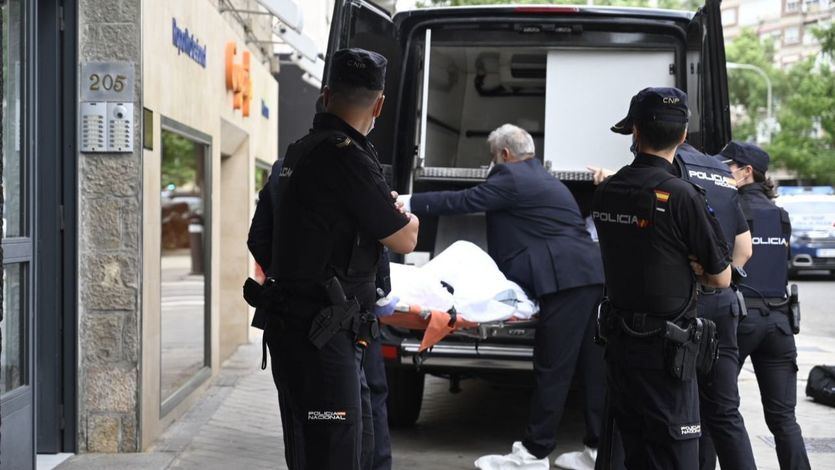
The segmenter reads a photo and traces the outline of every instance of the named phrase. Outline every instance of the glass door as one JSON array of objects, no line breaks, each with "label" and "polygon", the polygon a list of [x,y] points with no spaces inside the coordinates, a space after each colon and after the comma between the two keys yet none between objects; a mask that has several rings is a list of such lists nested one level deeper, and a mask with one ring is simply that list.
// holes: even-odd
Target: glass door
[{"label": "glass door", "polygon": [[34,467],[34,426],[32,349],[33,333],[31,282],[33,249],[31,230],[31,174],[23,127],[28,111],[24,81],[27,76],[24,48],[25,3],[21,0],[0,0],[0,26],[2,65],[2,104],[0,111],[2,148],[3,234],[2,311],[0,315],[0,401],[0,469],[29,469]]}]

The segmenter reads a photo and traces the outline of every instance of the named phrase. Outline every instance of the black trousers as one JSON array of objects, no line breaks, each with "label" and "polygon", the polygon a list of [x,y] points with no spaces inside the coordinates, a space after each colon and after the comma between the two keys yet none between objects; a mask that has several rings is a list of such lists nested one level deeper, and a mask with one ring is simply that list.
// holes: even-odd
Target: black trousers
[{"label": "black trousers", "polygon": [[534,364],[535,387],[531,399],[530,412],[523,444],[530,453],[538,458],[547,457],[555,448],[557,431],[575,370],[579,370],[582,374],[585,402],[584,414],[586,429],[584,443],[590,447],[597,448],[602,425],[605,389],[603,350],[594,343],[596,308],[602,297],[603,285],[593,285],[574,288],[543,296],[540,300],[540,317],[535,331]]},{"label": "black trousers", "polygon": [[621,436],[625,458],[625,467],[630,470],[659,470],[663,469],[694,470],[698,469],[698,439],[701,435],[698,401],[698,387],[695,375],[684,381],[672,377],[664,367],[664,354],[663,341],[658,337],[644,339],[632,338],[620,332],[609,335],[606,351],[607,372],[610,409]]},{"label": "black trousers", "polygon": [[739,411],[740,400],[737,383],[739,366],[739,353],[737,343],[737,327],[740,311],[736,293],[730,289],[721,289],[713,291],[701,293],[698,300],[697,309],[699,316],[713,321],[717,326],[719,345],[719,356],[709,376],[699,376],[700,409],[702,424],[702,436],[699,443],[700,470],[711,470],[715,468],[717,455],[723,469],[751,470],[756,468],[751,445],[744,421]]},{"label": "black trousers", "polygon": [[774,437],[779,464],[782,470],[809,469],[810,465],[806,451],[801,431],[795,416],[797,377],[797,351],[794,337],[786,314],[779,310],[764,308],[749,308],[749,315],[738,325],[739,369],[749,355],[751,360],[759,386],[766,423]]},{"label": "black trousers", "polygon": [[268,327],[265,338],[270,352],[273,377],[278,391],[287,465],[290,470],[360,470],[364,451],[369,456],[368,438],[373,439],[373,434],[366,433],[366,443],[363,442],[363,419],[370,420],[370,410],[363,410],[363,405],[370,405],[367,393],[364,401],[360,363],[352,332],[340,331],[319,351],[307,339],[307,332],[299,328],[280,329]]},{"label": "black trousers", "polygon": [[390,438],[387,415],[387,403],[388,389],[384,361],[381,350],[381,343],[379,339],[371,342],[365,354],[365,360],[363,370],[370,392],[370,406],[373,422],[373,454],[370,469],[375,470],[392,470],[392,460]]}]

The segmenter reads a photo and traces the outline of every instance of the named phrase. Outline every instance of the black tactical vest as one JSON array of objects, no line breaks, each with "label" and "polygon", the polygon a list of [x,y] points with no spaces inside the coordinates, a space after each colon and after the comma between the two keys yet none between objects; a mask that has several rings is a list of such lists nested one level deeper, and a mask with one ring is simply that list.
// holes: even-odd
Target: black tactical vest
[{"label": "black tactical vest", "polygon": [[[305,182],[315,181],[317,172],[329,171],[329,168],[317,168],[307,157],[314,152],[336,151],[336,143],[349,139],[344,133],[333,130],[315,130],[289,147],[278,177],[270,179],[274,219],[273,257],[268,275],[288,285],[305,285],[316,286],[332,276],[339,276],[347,295],[355,295],[361,287],[370,292],[373,302],[373,285],[378,261],[383,247],[378,241],[364,237],[348,224],[345,219],[313,205],[300,194],[298,179],[303,173]],[[327,158],[316,158],[317,164],[327,166]]]},{"label": "black tactical vest", "polygon": [[737,230],[737,219],[739,199],[734,178],[728,167],[714,158],[700,152],[685,142],[677,151],[677,159],[681,165],[682,177],[704,189],[710,206],[716,210],[715,214],[719,222],[728,245],[729,250],[732,254]]},{"label": "black tactical vest", "polygon": [[675,316],[691,303],[695,279],[686,257],[684,244],[672,235],[676,230],[667,207],[670,193],[658,188],[666,181],[676,177],[661,168],[641,168],[625,167],[602,184],[595,193],[592,214],[598,233],[606,277],[607,294],[613,307],[623,311],[653,314],[661,316]]},{"label": "black tactical vest", "polygon": [[750,226],[752,236],[753,254],[744,268],[748,275],[742,282],[742,292],[747,297],[758,298],[762,296],[768,298],[782,298],[786,296],[787,273],[787,262],[789,246],[788,235],[784,227],[788,226],[787,214],[778,207],[770,203],[751,204],[743,198],[742,205]]}]

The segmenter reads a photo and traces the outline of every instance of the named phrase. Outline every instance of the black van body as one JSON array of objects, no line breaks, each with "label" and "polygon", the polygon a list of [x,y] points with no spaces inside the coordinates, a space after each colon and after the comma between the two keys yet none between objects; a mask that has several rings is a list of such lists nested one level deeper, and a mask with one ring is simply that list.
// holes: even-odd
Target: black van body
[{"label": "black van body", "polygon": [[[480,165],[476,148],[492,128],[469,128],[466,122],[475,112],[450,110],[461,93],[450,92],[447,109],[427,99],[431,94],[462,85],[475,107],[514,108],[513,103],[530,103],[530,107],[518,106],[520,122],[529,122],[540,131],[531,132],[539,147],[555,130],[543,124],[550,119],[545,98],[554,87],[544,76],[556,51],[565,51],[566,56],[603,51],[602,57],[617,57],[617,51],[665,51],[672,58],[662,80],[688,92],[692,117],[687,141],[707,153],[716,154],[731,139],[724,47],[720,18],[720,0],[709,0],[697,13],[653,9],[557,6],[455,7],[412,10],[390,16],[387,11],[365,0],[336,1],[325,68],[326,84],[332,52],[340,48],[359,47],[380,52],[389,59],[383,113],[370,137],[379,152],[392,188],[401,193],[464,188],[483,180],[488,170]],[[424,373],[450,378],[453,391],[461,378],[476,376],[499,380],[521,380],[530,376],[533,338],[532,323],[513,323],[482,328],[475,334],[456,334],[441,342],[425,355],[415,356],[422,332],[385,328],[383,339],[390,391],[389,418],[392,425],[414,424],[420,411]],[[434,254],[456,239],[467,239],[483,245],[483,222],[476,217],[449,222],[422,218],[417,250]],[[594,188],[584,167],[595,161],[573,161],[570,154],[544,162],[572,191],[586,216]],[[445,59],[448,71],[425,64],[427,57]],[[429,115],[433,105],[437,113],[455,115],[456,122]],[[447,142],[446,147],[426,139],[430,133]],[[629,98],[615,104],[621,114],[625,114]],[[491,89],[483,85],[489,75],[498,84]],[[619,91],[625,98],[637,92],[638,88]],[[632,69],[641,68],[640,55],[635,55]],[[576,85],[582,87],[582,77],[567,77]],[[443,158],[426,152],[433,144]],[[558,90],[562,97],[570,97],[572,91]],[[573,145],[594,146],[595,142],[577,142]],[[601,126],[601,136],[608,136],[608,127]]]}]

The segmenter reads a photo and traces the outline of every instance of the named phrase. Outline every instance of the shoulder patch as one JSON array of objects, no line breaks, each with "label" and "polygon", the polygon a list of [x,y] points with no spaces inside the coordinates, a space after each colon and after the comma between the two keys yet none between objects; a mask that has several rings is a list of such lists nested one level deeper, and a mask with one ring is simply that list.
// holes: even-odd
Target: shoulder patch
[{"label": "shoulder patch", "polygon": [[352,139],[346,136],[340,136],[335,138],[335,142],[334,142],[336,147],[342,149],[346,148],[352,145]]}]

